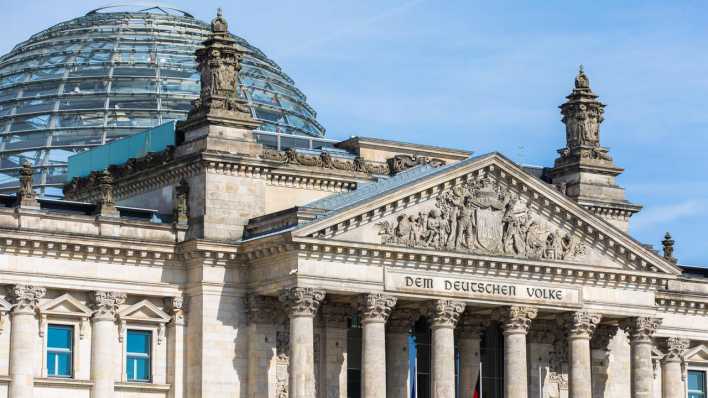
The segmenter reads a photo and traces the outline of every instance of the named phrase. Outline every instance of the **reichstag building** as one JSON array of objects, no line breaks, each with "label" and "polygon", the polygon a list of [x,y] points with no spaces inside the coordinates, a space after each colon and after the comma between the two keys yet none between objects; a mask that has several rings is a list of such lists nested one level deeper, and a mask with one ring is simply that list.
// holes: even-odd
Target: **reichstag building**
[{"label": "reichstag building", "polygon": [[232,34],[221,10],[209,24],[175,8],[105,7],[35,34],[0,60],[0,397],[21,398],[350,398],[704,398],[708,358],[708,271],[679,265],[668,233],[658,250],[633,239],[628,232],[631,218],[643,208],[627,199],[616,179],[623,171],[602,144],[604,107],[583,68],[568,78],[569,93],[561,105],[557,135],[565,129],[566,144],[549,167],[520,166],[499,153],[473,154],[468,151],[365,137],[329,140],[306,98],[282,69],[257,48]]}]

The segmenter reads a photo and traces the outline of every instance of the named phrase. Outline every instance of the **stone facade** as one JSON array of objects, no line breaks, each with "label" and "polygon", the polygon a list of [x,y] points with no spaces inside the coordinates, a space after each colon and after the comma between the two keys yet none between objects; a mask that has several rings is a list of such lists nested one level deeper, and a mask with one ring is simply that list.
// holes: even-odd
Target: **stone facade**
[{"label": "stone facade", "polygon": [[[179,145],[163,153],[132,161],[66,186],[69,197],[94,203],[66,203],[63,210],[34,196],[25,183],[0,214],[0,397],[241,397],[288,398],[409,397],[411,390],[411,335],[429,342],[429,373],[417,385],[419,397],[451,398],[460,390],[469,397],[484,369],[484,398],[685,397],[687,371],[708,369],[708,282],[678,264],[668,236],[663,257],[627,236],[626,224],[639,207],[628,203],[613,178],[620,172],[599,142],[603,108],[582,69],[562,111],[568,142],[557,163],[540,178],[496,153],[474,157],[463,151],[354,137],[337,145],[351,155],[346,161],[327,154],[276,153],[255,141],[252,130],[258,125],[243,111],[238,93],[228,89],[238,78],[240,53],[226,33],[227,23],[220,14],[213,22],[213,35],[198,55],[205,88],[189,120],[179,125]],[[65,378],[49,374],[47,330],[54,324],[72,329],[70,376]],[[131,380],[127,336],[132,329],[149,334],[149,379]],[[158,223],[124,216],[125,206],[147,203],[174,217],[171,223]],[[496,370],[485,359],[499,359]]]}]

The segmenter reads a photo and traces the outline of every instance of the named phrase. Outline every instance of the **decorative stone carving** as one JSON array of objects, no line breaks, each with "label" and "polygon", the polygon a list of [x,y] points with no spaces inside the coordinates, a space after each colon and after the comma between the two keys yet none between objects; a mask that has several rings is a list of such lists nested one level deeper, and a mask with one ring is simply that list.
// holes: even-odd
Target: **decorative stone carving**
[{"label": "decorative stone carving", "polygon": [[93,319],[96,320],[115,320],[120,305],[124,304],[127,298],[126,294],[122,293],[103,291],[95,291],[92,295],[92,306],[94,310]]},{"label": "decorative stone carving", "polygon": [[326,327],[345,329],[348,327],[348,322],[352,315],[353,309],[351,305],[347,303],[338,303],[325,301],[320,312],[322,320]]},{"label": "decorative stone carving", "polygon": [[46,288],[28,285],[22,285],[18,284],[10,287],[8,293],[8,297],[13,305],[12,308],[13,313],[30,314],[35,314],[38,308],[39,301],[46,293]]},{"label": "decorative stone carving", "polygon": [[566,127],[566,134],[568,146],[571,150],[578,147],[599,147],[599,127],[604,119],[603,116],[605,105],[597,101],[597,97],[590,88],[589,81],[581,65],[577,76],[575,80],[575,87],[572,93],[567,97],[568,101],[561,106],[562,120]]},{"label": "decorative stone carving", "polygon": [[614,325],[601,324],[597,326],[597,327],[591,338],[591,348],[595,350],[603,350],[609,353],[609,344],[619,331],[619,327]]},{"label": "decorative stone carving", "polygon": [[184,306],[184,300],[183,296],[177,296],[173,297],[169,297],[164,299],[165,307],[168,313],[171,314],[172,320],[173,325],[184,325],[185,321]]},{"label": "decorative stone carving", "polygon": [[439,167],[446,164],[445,160],[421,156],[403,155],[396,155],[388,161],[392,175],[394,174],[419,165],[429,165],[433,167]]},{"label": "decorative stone carving", "polygon": [[465,308],[465,303],[459,301],[439,299],[441,300],[434,300],[428,309],[427,317],[428,315],[432,327],[450,327],[454,328],[457,324]]},{"label": "decorative stone carving", "polygon": [[565,330],[569,337],[577,337],[590,339],[601,319],[601,315],[584,311],[579,311],[577,312],[569,313],[560,319],[559,320],[560,326]]},{"label": "decorative stone carving", "polygon": [[31,165],[28,161],[22,163],[19,173],[20,186],[17,195],[17,205],[20,207],[39,207],[39,203],[37,201],[37,196],[33,188],[33,169]]},{"label": "decorative stone carving", "polygon": [[505,255],[535,259],[566,260],[585,253],[585,245],[571,232],[562,233],[560,229],[546,225],[542,221],[535,219],[527,205],[521,203],[517,195],[500,184],[485,172],[481,171],[477,177],[442,193],[436,198],[434,206],[430,210],[422,211],[417,214],[398,214],[394,222],[384,221],[377,224],[380,228],[381,243],[441,250],[449,250],[490,255]]},{"label": "decorative stone carving", "polygon": [[174,202],[173,219],[175,223],[180,224],[187,224],[189,220],[189,186],[186,180],[183,179],[178,186],[175,187],[175,195]]},{"label": "decorative stone carving", "polygon": [[311,288],[296,287],[283,290],[279,297],[280,301],[285,304],[288,309],[290,316],[307,316],[314,317],[316,314],[319,306],[326,296],[324,291]]},{"label": "decorative stone carving", "polygon": [[497,309],[494,313],[493,318],[499,321],[504,333],[522,333],[526,334],[530,329],[531,323],[536,317],[538,313],[537,309],[529,306],[510,306]]},{"label": "decorative stone carving", "polygon": [[387,323],[388,331],[392,333],[408,333],[412,328],[420,315],[419,311],[417,309],[405,308],[396,308],[391,314]]},{"label": "decorative stone carving", "polygon": [[105,170],[98,175],[97,184],[98,182],[99,194],[97,204],[99,208],[99,214],[102,216],[118,216],[118,211],[115,206],[113,191],[113,178],[111,174],[108,170]]},{"label": "decorative stone carving", "polygon": [[359,304],[359,310],[362,322],[362,323],[371,322],[387,322],[393,308],[396,304],[397,300],[395,297],[382,294],[366,294],[361,297]]},{"label": "decorative stone carving", "polygon": [[629,335],[631,342],[651,342],[652,337],[662,322],[661,318],[645,317],[635,317],[624,319],[621,323],[621,327]]},{"label": "decorative stone carving", "polygon": [[663,251],[663,255],[665,259],[673,263],[677,263],[677,259],[673,256],[674,250],[674,246],[675,242],[672,238],[671,234],[668,231],[665,235],[664,240],[662,240]]},{"label": "decorative stone carving", "polygon": [[662,359],[662,362],[683,362],[684,356],[685,351],[689,348],[690,344],[690,340],[684,338],[674,337],[668,337],[664,343],[665,353]]},{"label": "decorative stone carving", "polygon": [[291,148],[284,151],[280,151],[275,149],[265,149],[261,155],[262,159],[274,161],[286,164],[299,165],[309,167],[316,167],[379,175],[387,175],[391,173],[388,164],[367,161],[360,157],[357,157],[353,159],[345,158],[332,157],[329,152],[323,151],[318,155],[303,153]]},{"label": "decorative stone carving", "polygon": [[207,120],[215,124],[224,124],[251,129],[261,124],[252,118],[251,111],[240,91],[240,80],[239,73],[241,69],[240,63],[243,53],[229,33],[227,23],[219,9],[216,17],[212,20],[211,27],[212,32],[210,36],[196,52],[197,69],[200,73],[201,87],[200,97],[195,100],[186,121],[180,126],[184,127]]},{"label": "decorative stone carving", "polygon": [[246,297],[247,310],[247,316],[249,323],[264,324],[268,324],[277,323],[281,317],[280,310],[280,306],[277,298],[253,294]]}]

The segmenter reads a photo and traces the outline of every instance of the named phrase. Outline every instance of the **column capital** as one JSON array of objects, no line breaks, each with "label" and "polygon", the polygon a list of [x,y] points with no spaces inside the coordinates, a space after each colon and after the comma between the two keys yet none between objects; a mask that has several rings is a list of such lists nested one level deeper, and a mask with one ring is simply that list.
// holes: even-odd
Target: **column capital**
[{"label": "column capital", "polygon": [[314,317],[321,303],[324,299],[326,294],[325,291],[313,288],[297,287],[293,287],[293,288],[282,290],[279,296],[279,300],[286,306],[291,317]]},{"label": "column capital", "polygon": [[39,303],[39,299],[43,297],[46,293],[46,289],[42,287],[18,284],[9,287],[8,291],[10,300],[13,304],[12,312],[15,314],[34,314],[36,311]]},{"label": "column capital", "polygon": [[396,308],[391,314],[387,324],[389,333],[408,333],[416,322],[420,314],[417,309],[405,308]]},{"label": "column capital", "polygon": [[165,307],[172,318],[171,324],[175,325],[184,325],[185,321],[185,315],[184,300],[183,296],[177,296],[171,297],[164,298]]},{"label": "column capital", "polygon": [[321,313],[322,320],[325,326],[325,327],[345,329],[348,327],[348,320],[351,318],[353,311],[351,304],[347,303],[342,303],[326,301],[322,306]]},{"label": "column capital", "polygon": [[391,296],[378,293],[376,294],[366,294],[360,298],[359,309],[362,323],[371,322],[387,322],[393,308],[396,304],[398,298]]},{"label": "column capital", "polygon": [[663,319],[651,317],[633,317],[622,320],[621,325],[622,329],[629,334],[630,342],[651,342],[652,337],[662,322]]},{"label": "column capital", "polygon": [[439,299],[441,300],[434,300],[429,309],[429,315],[432,328],[443,327],[455,328],[465,308],[465,303],[459,301]]},{"label": "column capital", "polygon": [[95,291],[91,293],[92,307],[94,309],[93,318],[95,320],[115,320],[118,309],[120,305],[125,303],[127,297],[125,293],[112,292],[106,291]]},{"label": "column capital", "polygon": [[538,312],[536,308],[528,306],[508,306],[497,309],[494,314],[495,319],[499,321],[505,334],[514,334],[519,333],[526,334],[529,330],[532,320],[536,318]]},{"label": "column capital", "polygon": [[690,340],[684,338],[674,337],[670,337],[665,340],[663,346],[664,346],[665,354],[662,359],[662,363],[677,362],[683,362],[683,355],[690,345]]},{"label": "column capital", "polygon": [[578,312],[567,313],[559,319],[559,323],[567,332],[569,338],[583,338],[590,339],[601,319],[601,315],[585,311],[576,311]]},{"label": "column capital", "polygon": [[479,314],[475,314],[469,311],[464,311],[460,317],[457,327],[461,338],[480,338],[481,334],[489,325],[489,319]]},{"label": "column capital", "polygon": [[252,324],[265,323],[271,324],[275,322],[279,316],[279,300],[274,297],[265,296],[254,294],[246,296],[246,310],[248,322]]}]

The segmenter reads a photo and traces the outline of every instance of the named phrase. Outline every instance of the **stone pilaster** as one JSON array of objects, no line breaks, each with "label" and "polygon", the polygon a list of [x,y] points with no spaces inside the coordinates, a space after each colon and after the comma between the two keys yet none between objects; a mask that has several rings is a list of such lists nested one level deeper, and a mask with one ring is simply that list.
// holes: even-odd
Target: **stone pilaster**
[{"label": "stone pilaster", "polygon": [[116,351],[116,317],[119,306],[126,302],[126,295],[121,293],[101,291],[92,292],[92,304],[94,311],[92,318],[92,335],[91,378],[94,384],[92,388],[92,398],[109,398],[114,396],[114,367],[115,359],[120,353]]},{"label": "stone pilaster", "polygon": [[653,373],[652,352],[653,344],[652,337],[655,332],[661,323],[661,319],[649,317],[636,317],[625,319],[622,323],[622,328],[628,333],[630,341],[631,371],[631,398],[654,398],[653,389],[654,380]]},{"label": "stone pilaster", "polygon": [[593,397],[605,395],[606,388],[609,375],[610,353],[610,343],[619,330],[619,326],[606,324],[600,324],[596,329],[590,341],[592,365]]},{"label": "stone pilaster", "polygon": [[568,348],[569,356],[569,398],[592,398],[592,385],[591,378],[592,370],[590,346],[590,339],[601,319],[600,315],[582,311],[568,314],[561,319],[561,327],[567,331]]},{"label": "stone pilaster", "polygon": [[531,325],[532,320],[536,318],[537,314],[537,309],[526,306],[511,306],[502,308],[495,312],[495,318],[499,321],[503,331],[504,339],[504,389],[506,398],[528,398],[527,354],[526,349],[526,336]]},{"label": "stone pilaster", "polygon": [[348,344],[348,323],[353,313],[353,307],[347,303],[325,302],[320,311],[323,328],[323,350],[322,354],[323,358],[320,385],[320,397],[333,398],[344,398],[348,396],[347,390]]},{"label": "stone pilaster", "polygon": [[453,398],[455,395],[455,383],[454,336],[455,328],[465,308],[465,303],[451,300],[435,300],[432,304],[429,312],[429,316],[431,323],[431,350],[432,358],[431,362],[432,398]]},{"label": "stone pilaster", "polygon": [[412,327],[420,315],[417,310],[406,308],[396,308],[392,313],[387,323],[386,338],[386,357],[387,361],[386,365],[387,381],[387,397],[410,397],[410,368],[408,344],[408,340]]},{"label": "stone pilaster", "polygon": [[251,295],[247,297],[248,337],[248,397],[254,398],[259,397],[275,397],[276,382],[274,373],[275,369],[276,341],[276,332],[275,325],[278,318],[278,311],[279,303],[277,298],[257,295]]},{"label": "stone pilaster", "polygon": [[369,398],[385,398],[387,390],[386,381],[386,357],[385,324],[398,300],[394,297],[381,294],[369,294],[362,297],[359,305],[362,327],[362,396]]},{"label": "stone pilaster", "polygon": [[670,337],[664,341],[664,347],[665,353],[661,361],[662,373],[662,398],[683,398],[685,392],[682,375],[683,354],[689,347],[690,341],[684,338]]},{"label": "stone pilaster", "polygon": [[10,287],[8,297],[13,305],[11,314],[12,319],[10,362],[10,376],[9,397],[18,398],[32,398],[34,393],[34,361],[38,331],[38,323],[36,319],[36,313],[39,301],[46,293],[46,288],[26,285],[15,285]]},{"label": "stone pilaster", "polygon": [[289,347],[290,345],[289,394],[289,398],[312,398],[315,394],[314,351],[314,318],[322,301],[326,298],[324,291],[311,288],[295,287],[281,291],[279,299],[286,305],[290,320]]},{"label": "stone pilaster", "polygon": [[480,348],[481,336],[484,330],[488,327],[489,320],[477,314],[475,314],[468,310],[463,313],[457,326],[458,344],[460,355],[460,390],[467,393],[474,390],[479,377],[480,361]]},{"label": "stone pilaster", "polygon": [[167,382],[172,386],[167,398],[181,398],[185,397],[185,365],[186,361],[185,342],[185,311],[184,300],[182,296],[164,298],[166,311],[171,315],[171,320],[168,326],[168,332],[167,375]]}]

